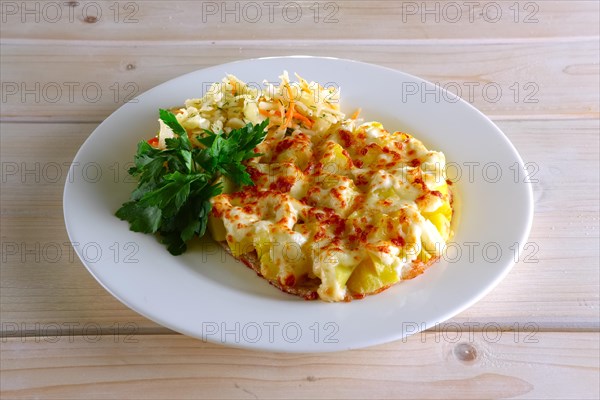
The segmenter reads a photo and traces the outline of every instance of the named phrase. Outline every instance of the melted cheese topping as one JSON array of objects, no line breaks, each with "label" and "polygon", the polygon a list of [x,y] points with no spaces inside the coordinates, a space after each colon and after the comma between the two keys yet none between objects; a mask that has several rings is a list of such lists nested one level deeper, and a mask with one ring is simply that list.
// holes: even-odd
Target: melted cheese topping
[{"label": "melted cheese topping", "polygon": [[[247,168],[256,186],[213,197],[213,218],[222,222],[227,242],[236,257],[255,251],[260,259],[262,276],[285,286],[298,285],[307,280],[320,281],[317,293],[325,301],[339,301],[379,291],[402,279],[415,276],[414,266],[440,254],[450,234],[451,200],[445,175],[445,156],[440,152],[430,151],[418,140],[406,133],[386,131],[377,121],[360,124],[351,119],[345,120],[337,105],[322,102],[316,105],[300,98],[285,101],[281,96],[291,89],[285,73],[281,87],[274,91],[280,96],[253,93],[253,99],[232,89],[228,84],[241,81],[229,76],[220,91],[211,92],[202,99],[189,100],[178,118],[186,129],[196,132],[207,127],[237,127],[249,122],[256,123],[269,117],[271,122],[267,138],[256,150],[264,155],[248,161]],[[223,105],[226,99],[236,106],[229,109]],[[300,86],[309,85],[301,79]],[[291,117],[300,111],[302,116]]]},{"label": "melted cheese topping", "polygon": [[[450,199],[438,189],[446,186],[443,172],[445,161],[442,153],[427,150],[420,141],[402,132],[388,133],[379,123],[374,122],[361,125],[351,130],[339,128],[320,140],[308,141],[306,135],[299,133],[271,142],[269,147],[261,149],[267,155],[247,165],[256,186],[234,193],[217,196],[213,201],[214,213],[224,221],[228,242],[237,256],[259,248],[263,275],[284,282],[300,282],[304,276],[321,278],[318,293],[321,299],[332,301],[344,300],[348,294],[346,282],[339,278],[340,271],[355,269],[367,256],[377,263],[393,267],[399,279],[424,249],[432,256],[440,255],[446,239],[423,213],[434,212]],[[311,156],[294,159],[292,148],[304,155],[309,147]]]}]

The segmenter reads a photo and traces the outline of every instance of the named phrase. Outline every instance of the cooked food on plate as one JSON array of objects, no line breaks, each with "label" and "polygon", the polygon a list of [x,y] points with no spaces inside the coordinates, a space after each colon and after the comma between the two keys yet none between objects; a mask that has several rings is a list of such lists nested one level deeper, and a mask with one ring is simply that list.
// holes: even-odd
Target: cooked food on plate
[{"label": "cooked food on plate", "polygon": [[416,277],[440,257],[450,236],[453,213],[451,183],[445,179],[445,154],[427,149],[422,142],[405,132],[390,132],[377,122],[362,122],[359,109],[348,117],[340,110],[340,89],[306,81],[299,76],[292,82],[285,71],[277,84],[248,84],[231,75],[214,84],[202,98],[186,100],[184,107],[160,111],[160,130],[154,138],[140,143],[130,173],[138,178],[139,184],[129,200],[117,212],[118,217],[129,222],[133,231],[157,234],[173,255],[186,251],[186,242],[208,231],[225,249],[279,289],[305,298],[329,301],[348,301],[380,292],[400,281]]}]

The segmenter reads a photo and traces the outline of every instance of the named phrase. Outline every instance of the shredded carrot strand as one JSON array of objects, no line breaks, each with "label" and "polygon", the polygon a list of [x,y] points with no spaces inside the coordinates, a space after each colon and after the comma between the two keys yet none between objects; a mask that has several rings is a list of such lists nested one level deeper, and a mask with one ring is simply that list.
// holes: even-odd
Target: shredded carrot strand
[{"label": "shredded carrot strand", "polygon": [[273,115],[280,116],[281,116],[281,112],[276,110],[269,110],[259,109],[259,113],[263,115],[268,117]]},{"label": "shredded carrot strand", "polygon": [[236,92],[236,86],[235,82],[231,79],[229,79],[229,82],[232,87],[231,92],[231,94],[235,96]]},{"label": "shredded carrot strand", "polygon": [[303,122],[308,128],[312,128],[313,122],[312,120],[296,111],[295,111],[293,115],[293,117]]},{"label": "shredded carrot strand", "polygon": [[359,108],[351,115],[350,119],[355,120],[357,119],[360,114],[362,110],[363,109]]},{"label": "shredded carrot strand", "polygon": [[292,120],[295,108],[295,103],[292,97],[291,89],[288,84],[286,87],[290,101],[289,103],[289,107],[286,113],[285,118],[285,122],[282,128],[286,128],[289,127]]},{"label": "shredded carrot strand", "polygon": [[[293,114],[293,118],[294,118],[303,122],[308,128],[312,128],[314,121],[294,110]],[[277,116],[281,116],[281,112],[276,110],[269,110],[259,109],[259,113],[262,115],[269,117],[273,116],[273,115]],[[287,117],[287,112],[286,114],[286,119]]]}]

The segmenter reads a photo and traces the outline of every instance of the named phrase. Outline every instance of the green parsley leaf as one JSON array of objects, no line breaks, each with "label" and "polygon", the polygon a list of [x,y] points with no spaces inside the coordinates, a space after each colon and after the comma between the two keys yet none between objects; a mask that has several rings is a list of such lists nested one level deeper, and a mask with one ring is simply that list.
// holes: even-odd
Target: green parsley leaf
[{"label": "green parsley leaf", "polygon": [[160,119],[177,135],[181,137],[187,137],[187,133],[183,127],[178,122],[175,115],[168,110],[160,109],[159,112]]},{"label": "green parsley leaf", "polygon": [[134,201],[131,201],[126,203],[117,211],[116,216],[123,220],[130,222],[130,229],[135,232],[154,233],[158,230],[161,220],[162,214],[161,209],[157,207],[145,207]]},{"label": "green parsley leaf", "polygon": [[139,142],[134,159],[134,167],[130,168],[129,174],[138,178],[138,186],[132,193],[128,202],[124,203],[116,213],[116,217],[129,222],[131,231],[158,234],[162,243],[166,245],[169,252],[174,255],[182,254],[187,248],[186,243],[195,236],[201,237],[205,234],[211,209],[210,199],[222,192],[222,185],[216,182],[222,174],[238,185],[254,185],[242,162],[248,159],[261,156],[253,151],[265,139],[268,120],[256,125],[249,124],[228,134],[205,131],[205,136],[197,138],[206,148],[194,148],[186,131],[179,123],[174,114],[166,110],[160,109],[160,119],[174,132],[175,137],[165,139],[165,149],[158,149],[143,141]]},{"label": "green parsley leaf", "polygon": [[207,171],[214,172],[215,170],[228,177],[235,183],[239,185],[254,185],[242,162],[248,159],[261,156],[253,151],[264,139],[267,133],[266,128],[268,124],[268,119],[260,124],[254,125],[248,124],[239,129],[233,130],[228,134],[222,133],[217,135],[211,133],[207,134],[206,139],[203,144],[211,146],[207,148],[207,158],[200,163]]}]

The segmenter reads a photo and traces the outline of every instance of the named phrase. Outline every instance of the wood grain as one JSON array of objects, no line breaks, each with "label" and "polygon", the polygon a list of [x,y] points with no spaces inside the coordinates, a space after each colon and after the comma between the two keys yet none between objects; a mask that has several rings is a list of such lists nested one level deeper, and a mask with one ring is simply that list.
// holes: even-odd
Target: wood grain
[{"label": "wood grain", "polygon": [[[354,0],[275,2],[273,10],[263,1],[75,1],[0,1],[0,179],[0,399],[164,398],[297,399],[421,398],[466,399],[499,398],[548,399],[600,399],[600,278],[599,261],[600,79],[600,1],[477,1],[473,3],[458,1]],[[535,218],[527,249],[508,276],[480,302],[443,324],[404,340],[365,349],[328,354],[280,354],[236,349],[181,336],[142,317],[116,300],[93,279],[71,249],[63,222],[62,197],[67,169],[79,147],[101,121],[131,97],[184,73],[240,59],[298,54],[349,58],[390,67],[422,77],[459,94],[496,121],[534,171]],[[500,87],[502,94],[495,100],[494,89]]]},{"label": "wood grain", "polygon": [[597,1],[504,1],[490,2],[390,1],[359,1],[353,0],[280,2],[242,1],[179,1],[175,4],[156,0],[118,2],[81,0],[71,8],[66,2],[36,1],[5,2],[0,35],[4,40],[21,39],[48,41],[53,40],[160,41],[182,41],[264,40],[268,41],[313,40],[423,40],[437,39],[448,40],[469,40],[474,37],[495,41],[502,41],[526,38],[567,40],[574,37],[598,36],[597,18],[599,6]]},{"label": "wood grain", "polygon": [[131,343],[123,343],[124,337],[65,336],[2,340],[1,345],[1,398],[21,399],[32,398],[61,399],[80,399],[84,392],[87,398],[101,399],[113,397],[155,399],[221,398],[238,399],[324,398],[331,399],[393,398],[454,399],[507,398],[540,399],[594,399],[599,397],[599,368],[597,354],[600,350],[598,333],[540,333],[527,338],[506,332],[500,335],[465,334],[459,339],[429,333],[413,336],[404,342],[400,341],[366,349],[319,355],[301,354],[261,353],[224,347],[177,335],[141,335],[126,339]]},{"label": "wood grain", "polygon": [[[558,120],[554,121],[498,121],[499,125],[518,148],[525,161],[536,165],[538,172],[532,177],[540,181],[534,185],[536,203],[534,225],[529,241],[532,245],[505,280],[483,300],[450,321],[462,324],[470,322],[499,324],[503,329],[510,329],[515,324],[534,323],[539,330],[598,329],[599,287],[597,244],[599,235],[598,197],[599,120]],[[108,334],[117,327],[131,322],[140,333],[164,332],[168,331],[123,306],[97,284],[70,249],[63,221],[62,206],[62,192],[68,166],[78,148],[97,124],[43,124],[3,123],[0,127],[2,131],[1,156],[4,167],[1,198],[2,275],[0,300],[2,328],[11,335],[38,330],[36,323],[50,333],[57,328],[53,324],[77,323],[76,331],[80,333],[87,324],[100,327]],[[46,164],[63,166],[63,176],[57,181],[49,168],[44,172]]]},{"label": "wood grain", "polygon": [[[212,43],[160,42],[150,43],[82,42],[84,48],[63,43],[17,40],[5,42],[2,47],[2,108],[0,116],[3,121],[44,122],[101,121],[127,100],[167,80],[188,72],[234,60],[267,56],[306,54],[356,59],[393,68],[422,77],[460,95],[485,113],[497,119],[526,119],[597,118],[600,114],[600,94],[597,89],[600,84],[597,61],[600,54],[599,38],[561,42],[527,41],[515,43],[495,43],[475,42],[446,44],[436,41],[419,44],[382,41],[366,44],[302,42],[301,46],[292,42],[218,42]],[[425,95],[421,90],[416,96]]]}]

